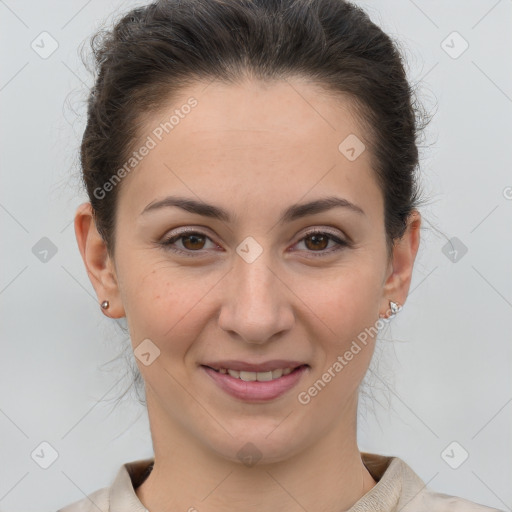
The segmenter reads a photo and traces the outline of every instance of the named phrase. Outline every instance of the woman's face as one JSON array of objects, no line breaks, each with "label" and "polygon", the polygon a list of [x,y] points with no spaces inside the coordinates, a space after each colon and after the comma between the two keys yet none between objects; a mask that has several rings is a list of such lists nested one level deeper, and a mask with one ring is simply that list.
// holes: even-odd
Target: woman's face
[{"label": "woman's face", "polygon": [[[239,450],[250,442],[267,461],[283,460],[317,442],[332,432],[354,432],[358,389],[373,353],[375,328],[389,308],[388,299],[404,303],[417,247],[417,235],[407,235],[396,253],[396,266],[386,258],[383,197],[372,172],[369,150],[362,147],[365,135],[351,113],[349,103],[326,96],[316,86],[297,80],[264,85],[253,80],[242,85],[195,84],[149,120],[140,140],[150,148],[120,185],[116,222],[115,287],[95,283],[99,300],[109,299],[111,316],[126,316],[138,366],[144,379],[153,434],[179,436],[234,461],[240,457]],[[276,360],[271,369],[308,365],[291,374],[266,383],[245,381],[207,368],[203,365],[239,367],[228,360],[255,365]],[[324,208],[298,207],[329,197],[355,205]],[[158,203],[171,196],[190,201],[198,211]],[[272,374],[243,374],[247,378],[268,379]],[[161,128],[174,115],[171,128]]]}]

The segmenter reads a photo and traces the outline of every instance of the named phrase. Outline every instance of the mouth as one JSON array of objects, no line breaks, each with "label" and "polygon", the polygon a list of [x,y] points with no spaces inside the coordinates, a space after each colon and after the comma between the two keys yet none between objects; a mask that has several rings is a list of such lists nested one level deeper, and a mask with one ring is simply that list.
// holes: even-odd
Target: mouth
[{"label": "mouth", "polygon": [[[281,362],[280,366],[271,368],[267,362],[265,371],[260,371],[232,368],[233,364],[219,365],[221,366],[200,365],[200,367],[218,388],[232,397],[245,402],[259,403],[276,399],[295,388],[311,367],[307,364],[289,365],[289,361],[285,366]],[[243,368],[243,362],[236,365]]]},{"label": "mouth", "polygon": [[228,375],[235,379],[239,379],[246,382],[267,382],[279,379],[292,373],[300,369],[300,368],[310,366],[306,364],[302,364],[294,367],[277,368],[272,370],[264,371],[255,371],[239,370],[228,368],[216,368],[206,365],[201,365],[221,374]]}]

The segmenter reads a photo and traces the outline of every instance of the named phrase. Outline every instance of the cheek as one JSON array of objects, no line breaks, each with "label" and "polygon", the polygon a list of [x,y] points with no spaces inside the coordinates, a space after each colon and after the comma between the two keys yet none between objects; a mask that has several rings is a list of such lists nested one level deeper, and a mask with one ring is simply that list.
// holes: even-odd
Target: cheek
[{"label": "cheek", "polygon": [[380,293],[379,282],[379,275],[374,268],[362,266],[341,272],[335,280],[331,282],[328,293],[316,293],[313,310],[322,320],[322,332],[326,334],[314,337],[317,344],[322,346],[322,354],[310,388],[316,406],[329,411],[333,419],[345,405],[348,397],[353,396],[365,375],[372,357],[376,340]]},{"label": "cheek", "polygon": [[332,336],[340,335],[340,342],[355,334],[369,324],[375,323],[378,317],[381,290],[379,286],[380,275],[372,265],[354,265],[338,269],[325,281],[308,282],[304,280],[301,284],[301,293],[305,303],[311,308],[312,313],[320,319],[330,331]]},{"label": "cheek", "polygon": [[205,315],[204,309],[205,303],[204,299],[213,285],[210,278],[203,279],[198,276],[184,276],[164,262],[158,262],[151,265],[149,270],[145,272],[141,265],[132,267],[128,280],[125,280],[123,290],[123,302],[132,340],[134,347],[144,339],[149,338],[163,351],[177,354],[188,349],[185,345],[188,340],[195,339],[201,327],[201,317]]}]

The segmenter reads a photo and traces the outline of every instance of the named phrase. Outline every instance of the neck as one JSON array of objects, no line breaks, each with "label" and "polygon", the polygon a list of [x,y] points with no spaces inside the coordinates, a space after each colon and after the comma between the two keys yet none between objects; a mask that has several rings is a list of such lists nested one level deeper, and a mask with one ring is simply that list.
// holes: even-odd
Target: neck
[{"label": "neck", "polygon": [[[339,512],[347,510],[376,484],[363,463],[356,442],[355,421],[348,425],[346,421],[314,443],[292,456],[277,462],[267,463],[263,460],[252,466],[229,460],[198,443],[175,423],[163,420],[164,415],[153,414],[151,424],[155,460],[153,469],[149,476],[136,490],[137,497],[150,512],[161,512],[171,510],[210,512],[227,512],[237,508],[251,512],[258,512],[281,508],[291,512]],[[148,401],[148,411],[151,417],[151,408]]]}]

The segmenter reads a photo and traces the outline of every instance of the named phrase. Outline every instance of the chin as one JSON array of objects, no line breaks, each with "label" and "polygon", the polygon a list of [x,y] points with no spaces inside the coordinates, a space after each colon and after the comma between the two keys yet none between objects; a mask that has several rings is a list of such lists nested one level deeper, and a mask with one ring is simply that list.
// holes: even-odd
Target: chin
[{"label": "chin", "polygon": [[253,421],[259,423],[250,425],[241,420],[237,428],[229,428],[229,432],[233,435],[225,434],[222,439],[209,440],[208,444],[210,449],[218,456],[230,461],[249,467],[256,465],[272,464],[284,461],[289,459],[304,449],[306,444],[305,440],[298,436],[297,431],[293,432],[281,425],[276,427],[275,421],[267,423],[268,429],[260,418],[255,417]]}]

